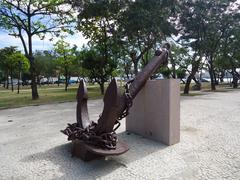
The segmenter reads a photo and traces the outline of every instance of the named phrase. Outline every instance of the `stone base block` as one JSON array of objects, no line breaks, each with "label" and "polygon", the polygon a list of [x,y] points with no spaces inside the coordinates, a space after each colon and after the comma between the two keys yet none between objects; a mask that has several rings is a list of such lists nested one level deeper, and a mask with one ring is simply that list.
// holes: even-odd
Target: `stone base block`
[{"label": "stone base block", "polygon": [[162,80],[150,80],[146,83],[145,87],[141,90],[135,99],[134,98],[133,106],[130,110],[130,114],[126,117],[126,130],[133,133],[141,135],[147,138],[155,140],[163,143],[167,145],[172,145],[180,141],[180,84],[179,80],[173,79],[164,79]]}]

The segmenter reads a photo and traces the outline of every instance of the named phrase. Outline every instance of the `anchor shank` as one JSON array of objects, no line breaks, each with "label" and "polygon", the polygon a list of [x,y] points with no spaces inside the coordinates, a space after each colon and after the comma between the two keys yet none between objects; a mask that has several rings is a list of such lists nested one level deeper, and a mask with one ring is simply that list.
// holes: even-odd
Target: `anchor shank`
[{"label": "anchor shank", "polygon": [[[132,99],[134,99],[138,93],[143,87],[147,81],[156,70],[162,65],[166,64],[168,56],[168,50],[163,50],[160,55],[161,56],[155,56],[145,67],[142,72],[139,73],[131,84],[129,88],[129,91]],[[97,131],[98,134],[112,132],[116,121],[122,114],[127,107],[127,103],[126,101],[125,94],[124,94],[119,97],[117,108],[115,110],[116,114],[112,112],[112,116],[104,116],[104,115],[98,120]]]},{"label": "anchor shank", "polygon": [[[162,65],[166,64],[168,56],[168,51],[166,50],[164,50],[161,54],[160,56],[155,56],[145,67],[142,71],[138,73],[134,80],[131,84],[129,88],[129,91],[131,95],[132,99],[134,99],[138,93],[144,86],[147,81],[156,70]],[[120,105],[118,111],[119,117],[125,109],[126,108],[126,104],[124,94],[121,98],[119,105]]]},{"label": "anchor shank", "polygon": [[151,76],[160,66],[161,65],[166,64],[168,55],[168,53],[167,51],[163,51],[160,56],[155,56],[145,67],[142,71],[138,73],[134,80],[131,84],[129,89],[132,97],[134,99],[138,93],[144,86],[147,81]]}]

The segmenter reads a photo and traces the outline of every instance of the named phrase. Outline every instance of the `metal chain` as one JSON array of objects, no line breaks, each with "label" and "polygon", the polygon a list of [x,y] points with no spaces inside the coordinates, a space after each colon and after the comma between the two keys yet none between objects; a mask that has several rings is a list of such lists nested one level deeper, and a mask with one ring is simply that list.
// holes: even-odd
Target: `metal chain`
[{"label": "metal chain", "polygon": [[72,124],[68,124],[68,127],[64,130],[60,131],[64,134],[68,136],[68,139],[69,141],[78,139],[83,141],[89,144],[95,145],[104,149],[114,149],[116,148],[117,140],[117,136],[115,132],[114,131],[109,133],[104,133],[100,135],[97,135],[95,130],[98,123],[92,122],[92,124],[86,128],[85,129],[78,127],[77,123]]},{"label": "metal chain", "polygon": [[[115,131],[120,127],[120,122],[118,121],[124,118],[129,114],[129,110],[132,105],[132,97],[129,90],[129,87],[133,80],[126,82],[125,88],[125,92],[124,93],[125,97],[126,107],[122,114],[117,118],[115,124],[117,124],[117,125],[113,130],[112,132],[107,133],[103,133],[99,135],[96,134],[96,129],[97,123],[93,122],[92,123],[91,125],[86,128],[82,128],[78,127],[77,123],[72,124],[68,124],[68,126],[65,130],[61,130],[62,133],[68,136],[69,141],[78,139],[83,141],[89,144],[95,145],[104,149],[116,149],[117,141],[118,141],[117,136]],[[98,116],[101,117],[101,114]]]},{"label": "metal chain", "polygon": [[120,116],[119,118],[118,116],[118,120],[120,120],[124,118],[129,114],[129,110],[133,103],[132,96],[131,96],[129,88],[131,83],[135,80],[134,79],[129,81],[128,81],[125,86],[125,94],[124,92],[125,97],[126,107],[125,109]]},{"label": "metal chain", "polygon": [[116,124],[118,125],[114,128],[114,132],[119,128],[121,124],[120,123],[119,121],[124,118],[129,114],[129,110],[132,105],[132,97],[129,90],[130,84],[134,81],[132,80],[131,80],[127,82],[124,87],[125,87],[125,91],[124,93],[126,105],[126,107],[122,113],[116,120],[115,124]]}]

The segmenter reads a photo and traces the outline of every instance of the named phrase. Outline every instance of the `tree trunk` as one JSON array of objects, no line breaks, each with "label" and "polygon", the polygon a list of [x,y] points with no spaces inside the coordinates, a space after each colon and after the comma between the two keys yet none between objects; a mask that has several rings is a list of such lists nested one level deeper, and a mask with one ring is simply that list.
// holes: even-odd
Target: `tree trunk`
[{"label": "tree trunk", "polygon": [[185,84],[184,90],[184,94],[189,94],[190,85],[192,80],[196,81],[195,82],[200,88],[201,90],[201,84],[194,78],[196,77],[194,77],[197,71],[198,70],[193,69],[189,76],[188,77]]},{"label": "tree trunk", "polygon": [[238,78],[236,74],[236,68],[233,67],[232,69],[232,73],[231,73],[233,77],[233,81],[232,82],[233,88],[238,88]]},{"label": "tree trunk", "polygon": [[5,75],[5,79],[4,82],[3,87],[6,88],[6,83],[8,76],[7,72]]},{"label": "tree trunk", "polygon": [[130,74],[126,73],[126,76],[128,80],[130,79],[129,75]]},{"label": "tree trunk", "polygon": [[195,74],[192,79],[192,80],[198,85],[202,84],[195,78]]},{"label": "tree trunk", "polygon": [[216,90],[215,82],[213,73],[210,67],[209,71],[211,82],[211,90],[214,91]]},{"label": "tree trunk", "polygon": [[11,80],[11,87],[12,93],[14,91],[13,84],[13,70],[11,68],[10,72]]},{"label": "tree trunk", "polygon": [[66,66],[65,68],[65,91],[67,91],[68,85],[68,70]]},{"label": "tree trunk", "polygon": [[4,81],[3,86],[5,89],[6,87],[6,81]]},{"label": "tree trunk", "polygon": [[183,79],[180,78],[180,82],[181,80],[183,84],[187,84],[186,83]]},{"label": "tree trunk", "polygon": [[232,84],[233,86],[233,88],[238,88],[238,81],[240,78],[240,74],[235,70],[237,69],[235,64],[232,58],[230,58],[230,63],[231,61],[232,71],[231,72],[233,79],[231,84],[230,82],[230,86]]},{"label": "tree trunk", "polygon": [[199,65],[201,58],[199,58],[199,60],[195,62],[192,63],[192,70],[187,79],[184,90],[184,94],[189,94],[189,92],[191,81],[194,77],[197,71],[198,71]]},{"label": "tree trunk", "polygon": [[215,70],[213,68],[213,73],[215,84],[216,85],[218,85],[219,84],[217,78]]},{"label": "tree trunk", "polygon": [[136,56],[136,53],[135,52],[131,52],[130,54],[131,60],[133,64],[134,68],[134,72],[135,78],[137,76],[138,72],[138,61],[139,61]]},{"label": "tree trunk", "polygon": [[[32,100],[36,100],[39,99],[38,88],[37,90],[36,76],[37,78],[35,63],[33,54],[32,41],[32,36],[33,36],[31,32],[31,16],[29,15],[27,19],[28,23],[28,29],[27,33],[28,37],[28,54],[26,50],[25,49],[25,54],[26,54],[29,60],[30,64],[30,74],[32,83],[31,84],[32,96]],[[30,14],[30,4],[28,7],[28,14]]]},{"label": "tree trunk", "polygon": [[223,83],[224,81],[225,71],[222,71],[220,75],[220,82]]},{"label": "tree trunk", "polygon": [[211,90],[214,91],[216,90],[215,80],[214,76],[213,61],[211,56],[210,59],[208,66],[209,70],[209,71],[211,82]]},{"label": "tree trunk", "polygon": [[186,83],[184,89],[184,94],[189,94],[190,84],[192,79],[191,75],[189,75],[186,81]]},{"label": "tree trunk", "polygon": [[18,85],[17,90],[17,94],[19,94],[20,85],[20,81],[18,77],[18,83],[17,87]]},{"label": "tree trunk", "polygon": [[17,92],[19,95],[20,84],[21,70],[21,68],[19,64],[19,68],[18,79],[18,83],[17,87],[18,85]]},{"label": "tree trunk", "polygon": [[40,75],[37,75],[37,83],[39,86],[40,88],[41,86],[41,79],[43,78],[40,78]]},{"label": "tree trunk", "polygon": [[129,75],[130,72],[128,64],[126,63],[124,66],[124,71],[127,78],[128,80],[130,78]]},{"label": "tree trunk", "polygon": [[57,82],[59,88],[60,80],[60,74],[58,74],[58,81]]},{"label": "tree trunk", "polygon": [[7,83],[6,88],[9,89],[9,71],[7,71]]},{"label": "tree trunk", "polygon": [[192,79],[193,79],[196,84],[195,90],[201,90],[201,82],[200,82],[195,78],[195,74]]},{"label": "tree trunk", "polygon": [[104,82],[100,82],[99,84],[100,86],[101,94],[104,95],[104,90],[105,92],[104,87]]},{"label": "tree trunk", "polygon": [[65,76],[65,91],[67,91],[68,85],[68,79],[66,74]]},{"label": "tree trunk", "polygon": [[81,80],[81,78],[78,74],[78,78],[76,84],[80,82]]},{"label": "tree trunk", "polygon": [[51,78],[47,77],[47,84],[49,87],[49,79]]},{"label": "tree trunk", "polygon": [[233,80],[233,88],[238,88],[238,77],[237,79],[236,75],[234,75]]},{"label": "tree trunk", "polygon": [[171,57],[172,71],[172,78],[176,79],[176,67],[174,59]]},{"label": "tree trunk", "polygon": [[31,84],[32,96],[32,100],[36,100],[39,99],[39,96],[37,88],[36,77],[37,77],[36,74],[36,70],[35,66],[34,57],[29,57],[30,64],[30,68]]},{"label": "tree trunk", "polygon": [[138,72],[138,62],[136,61],[133,62],[134,66],[134,72],[135,78],[137,76]]}]

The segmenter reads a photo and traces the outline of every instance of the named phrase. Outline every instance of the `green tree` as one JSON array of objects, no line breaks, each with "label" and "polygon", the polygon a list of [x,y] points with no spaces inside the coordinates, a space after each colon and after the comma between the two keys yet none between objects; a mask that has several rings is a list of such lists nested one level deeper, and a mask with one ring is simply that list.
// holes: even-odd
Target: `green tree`
[{"label": "green tree", "polygon": [[28,72],[29,68],[29,63],[27,59],[23,54],[18,51],[18,52],[13,53],[9,58],[10,59],[11,67],[10,72],[11,78],[12,92],[13,90],[13,80],[12,82],[13,74],[16,73],[17,75],[18,82],[17,85],[17,93],[19,94],[20,85],[21,73]]},{"label": "green tree", "polygon": [[9,86],[9,80],[10,70],[12,65],[11,65],[9,57],[14,53],[16,52],[16,48],[18,47],[12,46],[8,47],[6,47],[0,50],[0,54],[1,60],[0,62],[1,66],[0,66],[4,75],[4,79],[6,80],[6,84],[5,82],[4,85],[8,90]]},{"label": "green tree", "polygon": [[71,21],[72,17],[72,12],[65,6],[63,7],[66,1],[62,0],[50,0],[52,1],[44,0],[0,0],[0,27],[8,31],[10,35],[15,37],[20,38],[24,49],[25,57],[29,60],[30,66],[30,71],[32,83],[31,85],[32,93],[32,99],[38,99],[39,97],[37,89],[36,78],[36,67],[34,58],[33,53],[33,37],[37,36],[44,40],[46,33],[58,33],[62,30],[67,30],[65,26],[68,26]]},{"label": "green tree", "polygon": [[56,68],[57,63],[56,62],[56,58],[53,52],[49,51],[36,51],[34,54],[35,59],[36,63],[36,69],[37,81],[39,85],[42,77],[46,77],[49,84],[50,78],[56,76],[56,72],[57,66]]},{"label": "green tree", "polygon": [[116,62],[111,59],[108,59],[107,63],[106,60],[103,58],[105,58],[96,47],[95,48],[87,49],[86,48],[82,50],[81,55],[81,57],[83,61],[83,68],[85,68],[87,70],[88,76],[93,82],[97,82],[100,86],[101,94],[104,94],[104,83],[107,82],[112,75],[117,66]]},{"label": "green tree", "polygon": [[219,47],[220,49],[221,41],[224,37],[231,26],[234,26],[234,21],[239,21],[239,17],[233,20],[232,15],[236,17],[234,11],[232,12],[228,11],[228,10],[232,3],[236,1],[232,0],[233,1],[225,0],[219,0],[217,1],[209,1],[208,5],[209,7],[208,15],[206,18],[207,25],[205,31],[205,50],[204,48],[206,58],[208,63],[207,64],[208,67],[211,80],[211,89],[214,90],[216,89],[215,85],[217,84],[216,75],[214,64],[214,60],[215,61],[219,51],[218,52]]},{"label": "green tree", "polygon": [[[98,71],[99,75],[94,75],[91,73],[92,78],[99,83],[101,88],[101,92],[104,93],[104,82],[108,81],[107,77],[111,76],[114,69],[113,68],[114,61],[116,62],[119,56],[117,43],[116,42],[115,35],[117,32],[117,18],[120,12],[123,5],[123,1],[118,1],[104,0],[100,1],[94,0],[96,1],[86,1],[81,7],[80,12],[78,16],[79,20],[79,29],[83,34],[87,38],[91,41],[89,43],[95,50],[88,52],[92,55],[90,63],[94,64],[98,64],[97,68],[100,68],[96,71]],[[85,61],[85,66],[89,69],[88,65]]]},{"label": "green tree", "polygon": [[[74,61],[73,66],[73,75],[78,77],[79,81],[82,78],[88,77],[88,69],[87,71],[84,67],[83,69],[83,60],[82,51],[80,50],[81,51],[76,50],[75,53],[76,57],[76,61]],[[85,49],[85,46],[83,46],[82,49]]]},{"label": "green tree", "polygon": [[228,28],[233,25],[229,19],[234,13],[228,13],[232,3],[236,0],[218,0],[214,1],[208,0],[196,0],[198,1],[190,0],[186,0],[184,1],[180,1],[179,16],[180,17],[178,22],[180,23],[179,28],[181,36],[181,40],[184,45],[191,48],[192,54],[191,62],[192,69],[188,77],[185,87],[184,93],[189,93],[189,86],[197,71],[198,71],[204,57],[207,61],[207,64],[209,71],[211,79],[211,89],[214,90],[216,89],[215,85],[216,81],[214,65],[214,61],[217,55],[218,50],[220,47],[220,43],[224,36]]},{"label": "green tree", "polygon": [[119,43],[124,50],[128,53],[132,61],[134,68],[134,74],[136,75],[138,72],[140,61],[144,59],[145,54],[151,54],[149,51],[157,46],[159,42],[160,42],[173,33],[177,32],[174,27],[172,21],[174,18],[174,11],[177,1],[173,0],[167,1],[163,1],[149,0],[147,1],[138,0],[134,1],[130,1],[127,3],[118,20],[119,27],[118,31]]},{"label": "green tree", "polygon": [[179,68],[176,70],[176,74],[177,78],[179,78],[185,85],[185,81],[182,80],[185,78],[186,74],[186,70],[181,68]]},{"label": "green tree", "polygon": [[[4,72],[5,76],[4,80],[5,79],[7,83],[7,90],[8,88],[9,82],[9,78],[8,78],[10,75],[12,91],[14,90],[13,85],[13,79],[16,73],[17,75],[18,73],[18,85],[19,83],[20,76],[21,71],[25,71],[24,72],[28,71],[29,65],[29,64],[26,60],[26,58],[19,52],[21,51],[17,51],[17,47],[11,46],[10,47],[6,47],[0,50],[1,62],[1,67]],[[19,91],[19,85],[18,87],[18,93]]]},{"label": "green tree", "polygon": [[76,53],[75,55],[76,50],[76,46],[72,47],[70,47],[70,44],[66,42],[62,39],[55,44],[54,45],[54,49],[57,59],[57,65],[60,67],[61,73],[62,71],[65,77],[65,90],[66,92],[68,87],[70,76],[71,74],[73,69],[74,69],[73,65],[76,63],[74,63],[76,60]]},{"label": "green tree", "polygon": [[233,78],[233,88],[237,88],[238,86],[238,82],[240,78],[240,72],[236,70],[240,68],[240,44],[239,40],[240,36],[240,26],[238,21],[236,25],[237,26],[232,26],[232,28],[226,33],[225,37],[222,41],[221,43],[221,47],[219,51],[216,59],[214,62],[215,67],[216,67],[219,72],[223,72],[227,71],[231,73]]},{"label": "green tree", "polygon": [[162,67],[159,69],[159,73],[161,73],[164,77],[165,78],[170,78],[171,73],[171,69],[170,69],[167,67]]}]

